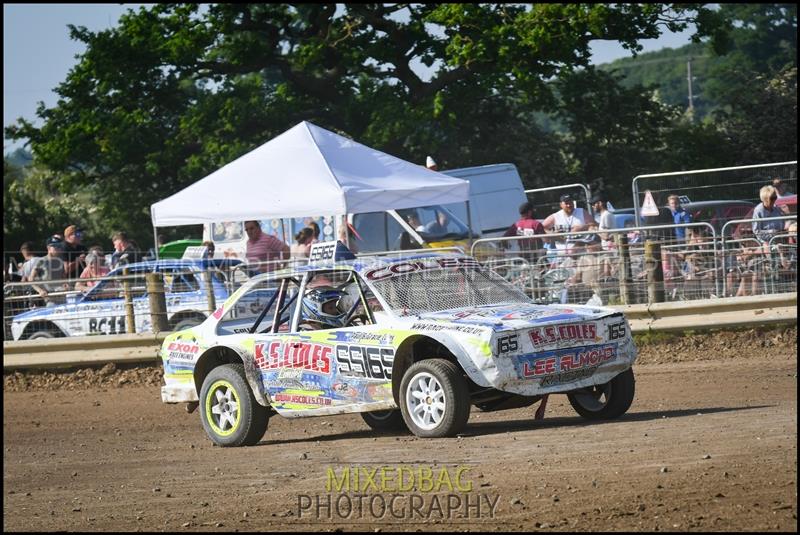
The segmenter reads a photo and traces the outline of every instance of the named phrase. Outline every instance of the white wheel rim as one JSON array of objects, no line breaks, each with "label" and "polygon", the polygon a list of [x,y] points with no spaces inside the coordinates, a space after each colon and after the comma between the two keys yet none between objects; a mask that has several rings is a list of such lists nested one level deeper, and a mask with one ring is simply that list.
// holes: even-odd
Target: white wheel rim
[{"label": "white wheel rim", "polygon": [[444,390],[436,377],[426,372],[417,373],[409,382],[406,391],[406,407],[411,419],[416,426],[425,430],[432,430],[439,426],[443,419],[447,408]]},{"label": "white wheel rim", "polygon": [[226,388],[224,393],[221,389],[217,389],[214,393],[216,399],[211,408],[211,412],[214,416],[217,426],[223,431],[227,431],[235,425],[238,408],[238,403],[230,388]]}]

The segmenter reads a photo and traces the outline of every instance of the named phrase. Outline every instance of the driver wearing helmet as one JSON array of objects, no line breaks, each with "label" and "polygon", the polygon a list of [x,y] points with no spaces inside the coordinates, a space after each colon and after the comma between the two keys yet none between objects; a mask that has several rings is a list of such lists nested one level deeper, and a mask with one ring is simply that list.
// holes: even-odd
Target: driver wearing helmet
[{"label": "driver wearing helmet", "polygon": [[304,325],[300,329],[323,329],[344,327],[348,316],[346,292],[330,286],[320,286],[307,291],[302,303],[302,316]]}]

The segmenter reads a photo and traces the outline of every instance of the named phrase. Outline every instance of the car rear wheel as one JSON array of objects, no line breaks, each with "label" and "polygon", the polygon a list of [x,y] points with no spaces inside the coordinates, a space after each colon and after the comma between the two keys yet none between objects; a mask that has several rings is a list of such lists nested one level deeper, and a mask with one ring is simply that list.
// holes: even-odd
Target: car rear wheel
[{"label": "car rear wheel", "polygon": [[225,447],[236,446],[250,446],[256,444],[263,436],[267,429],[269,417],[268,409],[257,402],[247,382],[242,364],[226,364],[213,369],[204,380],[200,395],[202,425],[214,444]]},{"label": "car rear wheel", "polygon": [[635,381],[633,372],[631,368],[615,376],[611,381],[604,384],[596,385],[571,392],[567,394],[570,403],[579,415],[589,420],[611,419],[619,417],[627,411],[631,405],[635,394]]},{"label": "car rear wheel", "polygon": [[470,410],[470,402],[468,388],[460,369],[455,363],[442,359],[427,359],[415,363],[409,367],[402,379],[400,390],[400,404],[405,423],[414,434],[420,437],[432,438],[452,436],[460,432],[468,421]]},{"label": "car rear wheel", "polygon": [[39,330],[32,333],[28,338],[29,340],[40,339],[50,339],[58,337],[56,334],[50,331],[43,330]]},{"label": "car rear wheel", "polygon": [[175,326],[174,331],[179,331],[191,328],[201,324],[204,320],[197,318],[189,318],[179,321]]},{"label": "car rear wheel", "polygon": [[403,419],[402,412],[398,409],[386,410],[361,413],[361,416],[370,428],[380,431],[399,431],[408,429]]}]

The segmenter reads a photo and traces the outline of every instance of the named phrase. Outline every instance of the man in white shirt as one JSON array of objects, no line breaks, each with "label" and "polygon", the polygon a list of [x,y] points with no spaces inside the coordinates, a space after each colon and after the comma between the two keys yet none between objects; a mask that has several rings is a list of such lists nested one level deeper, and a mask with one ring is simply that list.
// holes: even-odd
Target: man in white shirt
[{"label": "man in white shirt", "polygon": [[[601,192],[597,192],[592,197],[590,201],[595,212],[595,219],[598,224],[598,230],[602,231],[616,228],[615,219],[613,213],[609,211],[607,205],[608,199],[605,193]],[[599,232],[602,242],[602,249],[607,250],[613,248],[614,244],[613,239],[613,234]]]},{"label": "man in white shirt", "polygon": [[[560,210],[550,215],[544,220],[542,224],[546,232],[551,233],[564,233],[588,230],[589,225],[593,220],[589,213],[583,208],[576,208],[571,194],[563,194],[560,198]],[[580,236],[555,237],[557,249],[565,249],[569,247],[573,241],[580,238]]]}]

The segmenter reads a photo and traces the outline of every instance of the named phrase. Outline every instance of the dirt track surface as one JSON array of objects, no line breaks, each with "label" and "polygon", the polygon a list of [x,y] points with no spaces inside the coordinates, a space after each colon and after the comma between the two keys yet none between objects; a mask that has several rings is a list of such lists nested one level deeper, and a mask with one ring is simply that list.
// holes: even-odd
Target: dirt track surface
[{"label": "dirt track surface", "polygon": [[[618,421],[588,423],[576,415],[564,395],[551,397],[545,421],[533,421],[534,407],[490,413],[474,410],[463,437],[448,439],[421,439],[405,434],[377,434],[356,415],[289,420],[275,416],[263,441],[256,447],[233,449],[214,448],[203,432],[198,413],[187,414],[182,405],[161,404],[156,369],[85,371],[74,374],[15,374],[4,376],[4,530],[294,531],[307,530],[526,530],[795,531],[797,527],[797,328],[694,336],[641,348],[641,360],[635,365],[636,397],[630,411]],[[385,466],[384,493],[367,484],[366,496],[325,489],[329,474],[377,472],[376,487]],[[397,491],[397,474],[417,473],[416,487],[410,491]],[[417,475],[429,469],[440,491],[426,491]],[[398,496],[391,511],[387,509],[393,495]]]}]

